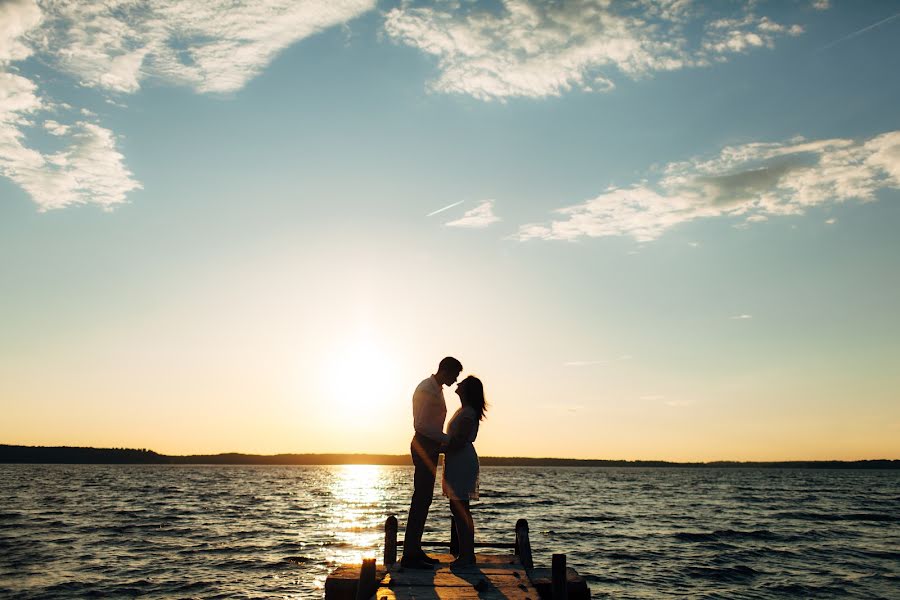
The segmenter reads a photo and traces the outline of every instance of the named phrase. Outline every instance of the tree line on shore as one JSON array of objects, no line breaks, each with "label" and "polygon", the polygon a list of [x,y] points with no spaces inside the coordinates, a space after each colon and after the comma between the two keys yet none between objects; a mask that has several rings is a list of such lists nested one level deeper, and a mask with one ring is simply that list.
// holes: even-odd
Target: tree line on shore
[{"label": "tree line on shore", "polygon": [[[293,454],[259,455],[235,453],[208,455],[164,455],[148,449],[76,447],[60,446],[56,447],[9,445],[0,444],[0,463],[51,464],[136,464],[159,465],[341,465],[345,464],[412,465],[410,455],[366,454]],[[480,463],[484,466],[587,467],[654,467],[677,468],[815,468],[838,469],[900,469],[900,460],[814,461],[741,462],[737,461],[679,462],[648,460],[625,460],[507,457],[480,457]]]}]

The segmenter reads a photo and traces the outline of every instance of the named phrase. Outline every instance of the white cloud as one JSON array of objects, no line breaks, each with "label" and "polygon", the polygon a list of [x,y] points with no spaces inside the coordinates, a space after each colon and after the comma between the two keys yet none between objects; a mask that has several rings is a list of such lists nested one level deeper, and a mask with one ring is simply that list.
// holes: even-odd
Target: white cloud
[{"label": "white cloud", "polygon": [[569,361],[564,363],[564,366],[571,367],[580,367],[589,366],[604,365],[608,364],[608,361],[602,360],[576,360],[574,361]]},{"label": "white cloud", "polygon": [[513,237],[517,239],[574,240],[583,237],[630,236],[642,242],[655,240],[671,227],[704,218],[721,217],[743,217],[745,225],[782,215],[797,215],[812,207],[854,200],[871,202],[879,189],[900,188],[900,131],[892,131],[861,141],[838,139],[811,141],[797,138],[781,143],[755,143],[726,147],[713,159],[699,159],[669,164],[655,183],[645,181],[626,188],[612,188],[587,201],[556,210],[557,218],[548,222],[522,225]]},{"label": "white cloud", "polygon": [[494,200],[488,200],[483,202],[478,206],[466,212],[462,218],[452,221],[446,223],[447,226],[470,228],[483,228],[501,220],[493,212]]},{"label": "white cloud", "polygon": [[653,394],[649,394],[651,395],[646,395],[640,396],[639,400],[648,401],[657,401],[665,399],[665,395]]},{"label": "white cloud", "polygon": [[830,8],[830,0],[813,0],[812,7],[817,10],[826,10]]},{"label": "white cloud", "polygon": [[114,137],[110,131],[92,123],[79,121],[70,126],[51,119],[43,119],[43,128],[64,142],[64,150],[45,154],[26,145],[24,130],[33,126],[40,115],[54,107],[42,98],[36,84],[28,78],[11,71],[11,63],[29,57],[33,51],[23,40],[42,20],[40,9],[31,1],[16,0],[0,3],[0,174],[10,179],[26,191],[42,210],[74,204],[94,203],[106,207],[122,202],[128,192],[140,186],[124,166],[122,155],[116,150]]},{"label": "white cloud", "polygon": [[730,53],[740,53],[760,47],[773,48],[776,37],[784,35],[796,36],[803,33],[803,27],[798,25],[785,26],[775,22],[766,17],[757,18],[749,14],[739,18],[726,18],[713,21],[706,26],[706,38],[703,43],[704,50],[718,60],[722,60]]},{"label": "white cloud", "polygon": [[736,14],[712,15],[723,6],[678,0],[612,3],[607,0],[566,0],[551,3],[538,0],[502,0],[494,10],[479,3],[448,2],[432,6],[416,6],[409,2],[387,12],[384,29],[393,40],[416,48],[437,58],[441,74],[429,85],[433,91],[466,94],[484,100],[523,97],[556,96],[570,90],[605,91],[615,87],[614,79],[620,74],[633,79],[656,72],[708,65],[757,48],[772,48],[778,38],[802,34],[800,25],[783,25],[753,13],[755,2],[730,5]]},{"label": "white cloud", "polygon": [[111,131],[95,124],[81,121],[76,123],[68,130],[68,146],[62,151],[50,154],[43,154],[27,147],[22,142],[20,133],[10,128],[0,129],[0,173],[13,181],[26,191],[43,211],[75,204],[95,204],[105,208],[124,202],[128,192],[141,187],[125,166],[122,154],[116,148],[115,139]]},{"label": "white cloud", "polygon": [[43,104],[37,94],[37,87],[31,80],[14,73],[0,71],[0,124],[11,125],[22,125],[30,123],[29,116],[43,108]]},{"label": "white cloud", "polygon": [[187,2],[176,0],[160,0],[150,3],[138,3],[131,0],[111,0],[101,3],[86,0],[78,2],[57,0],[45,2],[45,35],[40,48],[64,70],[79,77],[84,85],[128,93],[136,91],[145,79],[188,85],[201,92],[232,92],[240,89],[287,47],[326,28],[346,22],[375,7],[375,0],[257,0],[194,0]]},{"label": "white cloud", "polygon": [[41,12],[34,0],[5,0],[0,3],[0,65],[14,61],[22,60],[31,55],[32,50],[22,39],[24,34],[36,26],[41,21]]},{"label": "white cloud", "polygon": [[752,315],[748,314],[738,314],[740,315],[735,315],[730,317],[730,319],[735,320],[748,320],[753,318]]},{"label": "white cloud", "polygon": [[[342,23],[374,7],[375,0],[263,0],[258,2],[225,0],[136,2],[132,0],[110,0],[102,2],[59,0],[0,0],[0,175],[8,177],[26,191],[42,211],[77,204],[93,204],[108,208],[125,201],[127,193],[141,187],[127,168],[113,133],[96,122],[97,114],[84,107],[79,109],[44,97],[35,82],[22,75],[12,64],[37,54],[44,63],[76,78],[81,85],[119,93],[135,92],[148,80],[187,85],[200,92],[232,92],[241,88],[286,47],[325,28]],[[58,139],[61,149],[46,151],[29,144],[26,133],[38,124]],[[116,99],[105,99],[114,106],[123,106]],[[59,122],[69,115],[69,122]]]},{"label": "white cloud", "polygon": [[826,220],[825,223],[829,225],[832,225],[837,223],[837,219],[835,218],[830,218]]},{"label": "white cloud", "polygon": [[42,124],[46,130],[53,135],[57,136],[61,136],[65,135],[70,131],[70,127],[62,124],[54,120],[47,120]]}]

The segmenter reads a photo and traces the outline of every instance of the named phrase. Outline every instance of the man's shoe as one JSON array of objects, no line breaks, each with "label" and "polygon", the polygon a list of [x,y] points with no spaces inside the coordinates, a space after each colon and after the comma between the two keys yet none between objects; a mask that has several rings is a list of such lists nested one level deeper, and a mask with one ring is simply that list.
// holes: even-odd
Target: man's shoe
[{"label": "man's shoe", "polygon": [[412,554],[404,555],[404,558],[408,558],[413,560],[417,560],[428,564],[435,565],[440,563],[440,560],[431,557],[427,555],[424,551],[420,551],[420,552],[416,554]]},{"label": "man's shoe", "polygon": [[425,562],[425,561],[418,557],[414,558],[409,558],[405,557],[400,560],[400,566],[406,569],[429,570],[433,570],[433,564]]}]

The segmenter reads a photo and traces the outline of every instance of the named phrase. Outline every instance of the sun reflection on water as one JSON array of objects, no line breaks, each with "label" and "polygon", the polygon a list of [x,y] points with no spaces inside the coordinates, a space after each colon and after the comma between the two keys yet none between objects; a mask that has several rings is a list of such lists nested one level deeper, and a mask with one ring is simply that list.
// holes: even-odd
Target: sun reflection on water
[{"label": "sun reflection on water", "polygon": [[332,500],[330,525],[334,535],[334,544],[329,548],[328,561],[334,563],[360,563],[363,557],[370,558],[376,555],[383,541],[383,524],[385,517],[385,504],[387,496],[388,479],[384,467],[376,465],[345,465],[335,470],[331,485]]}]

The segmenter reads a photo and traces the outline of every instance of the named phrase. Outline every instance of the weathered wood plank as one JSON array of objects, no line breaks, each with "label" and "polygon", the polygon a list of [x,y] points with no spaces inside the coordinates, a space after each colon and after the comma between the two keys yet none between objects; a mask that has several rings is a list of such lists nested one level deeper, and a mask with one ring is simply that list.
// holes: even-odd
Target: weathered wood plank
[{"label": "weathered wood plank", "polygon": [[509,585],[516,586],[520,583],[529,583],[527,576],[523,573],[518,576],[508,572],[486,571],[471,571],[464,573],[440,572],[429,573],[425,572],[390,574],[382,580],[382,585],[389,585],[393,587],[409,586],[430,587],[465,587],[474,585],[483,580],[494,582],[498,585]]},{"label": "weathered wood plank", "polygon": [[383,587],[377,590],[373,600],[470,600],[474,599],[489,600],[540,600],[535,590],[524,590],[516,588],[490,588],[480,591],[470,588],[451,587],[447,588],[430,588],[408,587],[395,589]]},{"label": "weathered wood plank", "polygon": [[[477,558],[478,566],[491,565],[502,565],[515,566],[521,569],[521,563],[516,555],[510,554],[488,553],[478,553]],[[441,566],[446,567],[449,563],[453,561],[455,557],[450,554],[431,554],[432,557],[441,561]]]},{"label": "weathered wood plank", "polygon": [[459,568],[448,566],[453,557],[446,555],[434,556],[442,562],[433,570],[404,569],[398,565],[394,565],[383,579],[381,586],[374,595],[374,600],[443,600],[483,599],[492,600],[539,600],[539,595],[529,580],[527,572],[515,555],[500,555],[486,554],[477,556],[477,565]]}]

